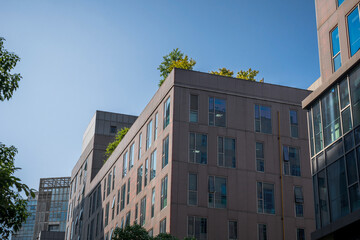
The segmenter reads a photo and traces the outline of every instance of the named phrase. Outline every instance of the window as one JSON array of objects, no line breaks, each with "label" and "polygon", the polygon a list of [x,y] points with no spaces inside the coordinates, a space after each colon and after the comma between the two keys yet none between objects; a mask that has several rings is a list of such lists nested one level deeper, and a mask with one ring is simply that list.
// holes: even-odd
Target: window
[{"label": "window", "polygon": [[345,1],[343,0],[338,0],[338,7]]},{"label": "window", "polygon": [[134,222],[137,224],[138,216],[138,203],[136,203],[135,208],[135,218]]},{"label": "window", "polygon": [[290,127],[291,137],[296,138],[300,137],[299,136],[298,131],[298,122],[297,111],[294,110],[290,110],[289,114],[290,116]]},{"label": "window", "polygon": [[148,150],[150,148],[152,139],[151,135],[152,133],[152,120],[150,120],[150,121],[147,125],[146,141],[146,150]]},{"label": "window", "polygon": [[359,30],[360,28],[359,11],[357,6],[347,17],[348,31],[349,35],[349,39],[350,51],[352,57],[359,49],[360,47],[360,32]]},{"label": "window", "polygon": [[271,113],[271,108],[266,106],[256,105],[255,106],[255,131],[258,132],[270,134],[272,133]]},{"label": "window", "polygon": [[275,210],[274,191],[274,184],[265,183],[261,182],[257,182],[257,193],[258,209],[258,213],[259,213],[275,214]]},{"label": "window", "polygon": [[115,126],[110,126],[110,133],[115,134],[117,133],[117,127]]},{"label": "window", "polygon": [[193,173],[189,173],[188,193],[188,204],[191,205],[197,205],[197,174]]},{"label": "window", "polygon": [[116,206],[117,210],[118,211],[116,211],[118,216],[119,212],[119,208],[120,202],[120,190],[118,190],[118,192],[117,197],[118,195],[117,202],[117,208]]},{"label": "window", "polygon": [[123,179],[126,175],[127,173],[127,166],[128,156],[128,152],[125,152],[124,156],[123,154],[123,166],[122,177]]},{"label": "window", "polygon": [[170,119],[170,97],[169,97],[164,104],[164,110],[163,125],[163,129],[164,129],[168,126]]},{"label": "window", "polygon": [[154,216],[155,201],[155,186],[152,190],[152,194],[151,205],[151,218],[155,217]]},{"label": "window", "polygon": [[317,102],[313,107],[312,111],[313,115],[314,134],[315,146],[315,153],[318,153],[323,147],[322,127],[321,115],[320,108],[320,102]]},{"label": "window", "polygon": [[360,76],[360,67],[358,66],[355,70],[350,73],[349,77],[351,97],[352,114],[353,118],[353,126],[356,126],[360,124]]},{"label": "window", "polygon": [[218,99],[213,97],[209,97],[209,125],[212,126],[225,127],[226,125],[226,100],[222,99]]},{"label": "window", "polygon": [[130,224],[131,212],[129,211],[126,215],[125,226],[130,226]]},{"label": "window", "polygon": [[157,138],[158,126],[158,113],[155,114],[154,130],[154,142]]},{"label": "window", "polygon": [[121,220],[120,229],[123,229],[124,227],[124,217],[122,217]]},{"label": "window", "polygon": [[134,147],[135,143],[133,143],[130,148],[129,159],[129,171],[130,171],[134,164]]},{"label": "window", "polygon": [[189,117],[190,115],[189,120],[191,122],[196,122],[194,123],[198,122],[198,95],[195,95],[191,94],[190,97],[190,112]]},{"label": "window", "polygon": [[226,208],[227,204],[227,187],[226,178],[219,177],[209,176],[208,181],[208,203],[209,207],[214,208]]},{"label": "window", "polygon": [[156,175],[156,150],[154,150],[151,154],[150,169],[150,182]]},{"label": "window", "polygon": [[161,205],[160,209],[162,210],[163,208],[167,206],[167,197],[168,181],[168,176],[166,176],[162,179],[161,184]]},{"label": "window", "polygon": [[148,174],[148,159],[146,159],[145,162],[145,166],[144,181],[144,187],[147,186]]},{"label": "window", "polygon": [[140,208],[140,226],[143,226],[145,224],[146,214],[146,195],[143,199],[142,197]]},{"label": "window", "polygon": [[143,167],[142,165],[138,168],[137,173],[137,195],[140,191],[141,193],[142,187],[142,177],[143,171]]},{"label": "window", "polygon": [[105,216],[105,228],[108,224],[109,216],[109,201],[106,205]]},{"label": "window", "polygon": [[124,209],[125,205],[125,198],[126,190],[125,192],[126,188],[126,184],[124,184],[121,189],[121,200],[120,207],[120,211]]},{"label": "window", "polygon": [[162,168],[164,168],[168,163],[169,147],[169,136],[168,136],[163,140],[162,153]]},{"label": "window", "polygon": [[127,194],[127,204],[129,204],[130,196],[130,178],[128,179]]},{"label": "window", "polygon": [[188,237],[193,237],[197,239],[198,240],[203,240],[207,239],[207,219],[205,218],[194,216],[188,216]]},{"label": "window", "polygon": [[138,160],[142,159],[141,158],[141,151],[142,137],[142,133],[140,133],[139,136],[139,140],[138,155]]},{"label": "window", "polygon": [[113,172],[112,187],[112,190],[114,190],[115,182],[115,172],[116,168],[114,165]]},{"label": "window", "polygon": [[331,33],[332,52],[332,56],[333,70],[335,73],[341,66],[341,60],[340,47],[339,40],[338,27],[336,27]]},{"label": "window", "polygon": [[256,142],[256,170],[260,172],[264,172],[264,150],[263,143],[259,142]]},{"label": "window", "polygon": [[297,176],[301,176],[300,163],[299,153],[298,149],[293,147],[283,146],[283,160],[284,174],[286,175]]},{"label": "window", "polygon": [[295,188],[294,186],[294,190],[295,206],[295,213],[296,217],[303,217],[303,206],[304,200],[303,196],[302,187],[296,186]]},{"label": "window", "polygon": [[164,218],[164,219],[160,221],[160,229],[159,233],[166,233],[166,218]]},{"label": "window", "polygon": [[148,231],[148,235],[151,237],[153,237],[153,229],[151,229]]},{"label": "window", "polygon": [[258,224],[258,239],[261,240],[267,240],[267,228],[266,224]]},{"label": "window", "polygon": [[237,221],[229,221],[229,231],[228,229],[229,236],[229,240],[237,240]]},{"label": "window", "polygon": [[112,221],[114,219],[115,213],[115,202],[116,198],[114,195],[112,204],[111,209],[112,207]]},{"label": "window", "polygon": [[235,146],[235,139],[231,138],[218,137],[218,166],[234,168],[236,167]]},{"label": "window", "polygon": [[105,200],[106,194],[106,185],[107,187],[106,182],[106,176],[104,179],[103,195],[103,200]]},{"label": "window", "polygon": [[297,236],[296,240],[305,240],[305,230],[301,228],[298,228],[297,231]]},{"label": "window", "polygon": [[111,179],[112,175],[111,177],[111,171],[108,175],[108,179],[107,184],[108,182],[107,189],[107,197],[110,193],[111,187]]},{"label": "window", "polygon": [[193,163],[207,164],[207,135],[203,134],[195,133],[190,133],[189,138],[189,161]]},{"label": "window", "polygon": [[344,134],[352,129],[352,125],[350,109],[349,93],[348,86],[348,82],[346,78],[342,80],[339,85],[339,91],[340,105],[342,120],[343,134]]}]

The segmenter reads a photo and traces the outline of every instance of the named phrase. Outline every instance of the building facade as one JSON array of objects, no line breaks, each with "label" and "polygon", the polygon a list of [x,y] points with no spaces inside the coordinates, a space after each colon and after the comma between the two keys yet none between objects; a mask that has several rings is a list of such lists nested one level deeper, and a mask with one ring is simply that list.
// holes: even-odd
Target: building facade
[{"label": "building facade", "polygon": [[301,107],[301,101],[311,92],[304,90],[178,69],[174,69],[147,105],[113,153],[91,180],[77,177],[86,175],[83,165],[90,156],[92,152],[83,152],[81,158],[73,170],[71,180],[72,187],[67,225],[66,239],[110,239],[114,228],[136,223],[144,227],[153,237],[162,232],[168,232],[179,238],[190,236],[200,239],[310,239],[310,233],[315,230],[314,209],[309,155],[306,113]]},{"label": "building facade", "polygon": [[29,196],[27,201],[27,211],[29,215],[26,220],[22,225],[22,226],[19,231],[13,234],[11,238],[13,240],[33,240],[34,231],[36,214],[37,202],[38,196],[38,192],[35,192],[35,197]]},{"label": "building facade", "polygon": [[69,199],[70,177],[61,177],[59,178],[41,178],[40,180],[36,213],[34,231],[33,239],[42,239],[40,232],[65,232],[66,220],[68,203]]},{"label": "building facade", "polygon": [[311,86],[313,91],[302,103],[304,109],[308,109],[309,138],[313,181],[316,225],[316,230],[312,235],[312,239],[360,239],[360,231],[358,227],[360,223],[360,194],[359,185],[360,163],[360,150],[359,146],[360,140],[360,55],[359,51],[360,45],[360,34],[359,1],[355,0],[343,0],[331,1],[315,0],[321,77]]}]

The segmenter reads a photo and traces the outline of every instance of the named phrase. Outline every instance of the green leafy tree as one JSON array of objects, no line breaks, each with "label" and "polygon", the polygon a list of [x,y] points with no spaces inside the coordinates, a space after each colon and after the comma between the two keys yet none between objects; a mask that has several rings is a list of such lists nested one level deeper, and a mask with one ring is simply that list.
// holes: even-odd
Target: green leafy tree
[{"label": "green leafy tree", "polygon": [[250,67],[247,71],[240,70],[237,74],[236,78],[244,79],[245,80],[256,81],[255,76],[256,78],[256,75],[260,72],[256,70],[252,70]]},{"label": "green leafy tree", "polygon": [[217,69],[220,71],[212,71],[209,73],[216,75],[224,76],[233,77],[234,73],[234,72],[226,68],[222,68],[220,69],[221,68]]},{"label": "green leafy tree", "polygon": [[168,233],[161,233],[159,234],[155,237],[152,239],[157,240],[177,240],[179,239],[175,237]]},{"label": "green leafy tree", "polygon": [[27,200],[23,199],[20,194],[22,191],[25,192],[26,196],[30,196],[35,197],[33,190],[26,185],[22,183],[20,179],[14,176],[15,171],[19,170],[21,168],[16,168],[14,163],[17,150],[14,146],[6,147],[4,144],[0,143],[0,239],[7,239],[13,233],[17,231],[21,228],[22,224],[26,219],[28,215],[27,209],[26,208],[27,204]]},{"label": "green leafy tree", "polygon": [[162,78],[159,83],[159,87],[162,85],[165,80],[172,70],[173,68],[177,68],[184,69],[192,70],[194,65],[196,64],[196,61],[192,59],[189,60],[189,57],[183,53],[177,48],[171,52],[167,55],[163,57],[163,61],[159,66],[157,69],[160,71],[160,75]]},{"label": "green leafy tree", "polygon": [[129,130],[129,128],[125,127],[123,128],[117,132],[115,139],[113,142],[109,143],[106,149],[105,156],[107,157],[105,161],[108,159],[113,152],[124,137]]},{"label": "green leafy tree", "polygon": [[149,236],[147,231],[139,225],[137,224],[135,224],[131,226],[127,226],[124,228],[116,228],[114,231],[112,238],[112,240],[149,240],[153,239]]},{"label": "green leafy tree", "polygon": [[19,73],[10,74],[11,70],[16,67],[17,62],[21,60],[20,59],[16,54],[9,52],[4,48],[4,43],[5,39],[1,37],[0,38],[0,101],[9,100],[12,96],[14,92],[19,86],[19,82],[22,77]]}]

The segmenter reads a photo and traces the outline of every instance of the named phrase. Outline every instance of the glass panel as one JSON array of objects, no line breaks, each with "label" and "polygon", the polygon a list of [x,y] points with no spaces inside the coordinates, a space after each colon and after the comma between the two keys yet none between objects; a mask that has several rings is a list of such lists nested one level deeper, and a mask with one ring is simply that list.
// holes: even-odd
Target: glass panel
[{"label": "glass panel", "polygon": [[298,149],[290,147],[289,148],[289,152],[290,168],[290,172],[292,176],[299,176],[301,175],[300,166],[300,161],[299,156]]},{"label": "glass panel", "polygon": [[[353,114],[353,126],[356,126],[360,124],[360,66],[355,69],[355,70],[351,72],[349,76],[350,82],[351,101]],[[360,40],[359,43],[360,45]]]},{"label": "glass panel", "polygon": [[297,231],[297,240],[305,240],[305,230],[303,229],[298,228]]},{"label": "glass panel", "polygon": [[227,138],[225,138],[225,167],[229,167],[234,168],[236,167],[236,163],[235,152],[236,152],[235,147],[235,139]]},{"label": "glass panel", "polygon": [[213,126],[214,124],[214,98],[210,97],[209,100],[209,125]]},{"label": "glass panel", "polygon": [[358,186],[358,184],[355,184],[349,188],[349,193],[351,206],[351,210],[352,212],[355,211],[360,208],[360,194]]},{"label": "glass panel", "polygon": [[315,144],[315,152],[318,153],[321,149],[322,151],[323,146],[322,127],[321,117],[320,108],[320,104],[318,101],[313,107],[313,120],[314,126]]},{"label": "glass panel", "polygon": [[263,183],[263,189],[264,207],[264,213],[275,214],[275,210],[274,193],[274,184]]},{"label": "glass panel", "polygon": [[343,133],[345,133],[352,129],[351,115],[350,111],[350,107],[349,107],[343,111],[342,114]]},{"label": "glass panel", "polygon": [[261,124],[261,132],[270,134],[272,133],[271,118],[271,108],[269,107],[264,106],[260,106],[260,112],[261,120],[260,118]]},{"label": "glass panel", "polygon": [[346,78],[340,82],[339,87],[340,95],[341,109],[345,108],[349,103],[349,98],[348,83]]},{"label": "glass panel", "polygon": [[229,239],[234,240],[238,239],[237,238],[237,221],[229,221]]},{"label": "glass panel", "polygon": [[310,135],[309,133],[310,139],[310,146],[311,156],[315,155],[314,154],[314,137],[313,132],[312,117],[312,113],[310,109],[308,112],[308,119],[309,129]]},{"label": "glass panel", "polygon": [[356,8],[349,14],[347,18],[348,22],[349,44],[350,43],[351,56],[352,56],[357,52],[360,47],[360,25],[358,8]]},{"label": "glass panel", "polygon": [[226,100],[220,99],[215,99],[215,124],[216,126],[225,127],[226,125]]},{"label": "glass panel", "polygon": [[322,171],[317,174],[318,178],[318,185],[319,199],[319,203],[321,222],[321,226],[324,226],[330,223],[330,219],[328,209],[328,197],[327,199],[328,192],[325,175],[325,170]]},{"label": "glass panel", "polygon": [[316,229],[319,229],[321,225],[320,217],[319,200],[318,190],[317,185],[318,187],[317,180],[317,175],[313,176],[313,185],[314,199],[315,211]]},{"label": "glass panel", "polygon": [[341,66],[341,54],[339,53],[333,60],[334,68],[334,72],[338,70]]},{"label": "glass panel", "polygon": [[326,150],[326,164],[328,165],[333,162],[340,158],[343,154],[342,139],[339,140],[339,141],[335,143],[330,147]]},{"label": "glass panel", "polygon": [[332,46],[332,56],[334,56],[339,52],[340,52],[339,36],[338,31],[338,27],[337,27],[331,32]]},{"label": "glass panel", "polygon": [[355,143],[357,146],[360,142],[360,127],[356,128],[354,131]]},{"label": "glass panel", "polygon": [[344,160],[343,158],[342,158],[330,165],[327,169],[328,184],[329,194],[329,198],[331,213],[331,218],[332,222],[349,213],[347,189]]},{"label": "glass panel", "polygon": [[346,163],[348,179],[348,185],[350,185],[356,182],[358,178],[357,175],[356,160],[355,156],[355,152],[353,151],[352,151],[346,155]]},{"label": "glass panel", "polygon": [[256,132],[260,132],[260,116],[259,105],[255,105],[255,111],[254,109],[255,115],[255,130]]},{"label": "glass panel", "polygon": [[339,105],[337,92],[337,88],[333,87],[323,98],[321,102],[323,126],[324,134],[324,140],[325,146],[326,146],[333,142],[340,137],[341,134],[340,129],[340,118]]},{"label": "glass panel", "polygon": [[317,156],[317,158],[318,168],[321,169],[324,167],[325,167],[325,156],[324,152],[320,154]]},{"label": "glass panel", "polygon": [[267,240],[267,232],[266,225],[264,224],[258,224],[258,232],[259,240]]},{"label": "glass panel", "polygon": [[351,132],[345,136],[344,139],[345,152],[346,152],[350,150],[354,147],[353,132]]},{"label": "glass panel", "polygon": [[198,95],[190,95],[190,122],[198,122]]}]

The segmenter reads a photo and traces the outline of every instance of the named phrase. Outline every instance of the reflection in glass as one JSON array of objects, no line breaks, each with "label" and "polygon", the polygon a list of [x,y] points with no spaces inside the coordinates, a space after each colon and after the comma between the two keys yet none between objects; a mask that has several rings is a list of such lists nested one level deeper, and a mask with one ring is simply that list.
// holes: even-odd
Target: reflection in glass
[{"label": "reflection in glass", "polygon": [[320,103],[318,102],[314,105],[313,110],[313,121],[314,127],[315,145],[315,152],[318,153],[323,147],[322,127],[320,108]]},{"label": "reflection in glass", "polygon": [[356,126],[360,124],[360,67],[357,67],[354,71],[350,73],[349,77],[350,81],[350,87],[351,99],[353,115],[353,126]]},{"label": "reflection in glass", "polygon": [[352,56],[359,50],[360,46],[360,28],[359,13],[358,8],[356,8],[347,16],[349,38],[350,48],[351,56]]}]

